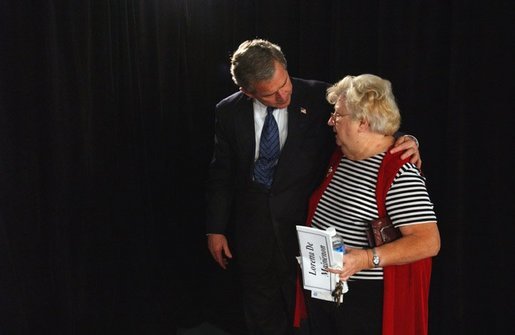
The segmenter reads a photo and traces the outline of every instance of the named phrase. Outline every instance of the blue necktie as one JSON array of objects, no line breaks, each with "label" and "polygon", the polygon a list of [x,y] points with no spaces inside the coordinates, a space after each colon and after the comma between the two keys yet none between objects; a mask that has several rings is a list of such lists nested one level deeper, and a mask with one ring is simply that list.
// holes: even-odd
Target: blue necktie
[{"label": "blue necktie", "polygon": [[280,146],[278,126],[273,115],[274,107],[267,107],[267,113],[261,135],[259,147],[259,155],[254,167],[254,177],[255,181],[266,186],[266,187],[270,189],[273,179],[274,170],[278,160],[280,152]]}]

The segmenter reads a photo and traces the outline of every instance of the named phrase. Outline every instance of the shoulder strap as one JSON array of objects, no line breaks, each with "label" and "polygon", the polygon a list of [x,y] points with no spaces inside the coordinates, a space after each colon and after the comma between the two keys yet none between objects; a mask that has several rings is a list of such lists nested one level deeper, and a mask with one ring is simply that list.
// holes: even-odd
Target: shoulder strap
[{"label": "shoulder strap", "polygon": [[[384,267],[383,319],[382,324],[382,335],[427,335],[428,325],[428,300],[432,261],[430,257],[408,264]],[[376,188],[376,195],[379,217],[387,215],[385,204],[386,195],[389,190],[398,171],[409,159],[400,160],[401,153],[391,154],[387,152],[380,166]]]},{"label": "shoulder strap", "polygon": [[387,215],[385,204],[386,195],[390,188],[396,175],[399,170],[405,163],[409,161],[409,158],[401,159],[402,152],[391,154],[388,150],[380,166],[378,173],[378,177],[376,187],[376,200],[378,208],[379,217],[383,217]]},{"label": "shoulder strap", "polygon": [[342,156],[343,155],[340,148],[336,147],[330,159],[328,169],[326,176],[320,185],[312,194],[309,199],[307,219],[306,222],[306,226],[311,226],[311,221],[314,215],[315,210],[318,203],[328,185],[332,178],[338,166]]},{"label": "shoulder strap", "polygon": [[[308,214],[307,212],[306,226],[311,226],[311,222],[317,205],[324,191],[327,187],[335,172],[341,159],[342,155],[341,149],[338,146],[333,153],[330,159],[327,173],[325,178],[317,189],[314,191],[309,199]],[[301,276],[298,268],[297,272],[296,285],[295,314],[294,312],[294,327],[299,328],[302,320],[307,318],[307,310],[304,299],[304,294],[300,278]]]}]

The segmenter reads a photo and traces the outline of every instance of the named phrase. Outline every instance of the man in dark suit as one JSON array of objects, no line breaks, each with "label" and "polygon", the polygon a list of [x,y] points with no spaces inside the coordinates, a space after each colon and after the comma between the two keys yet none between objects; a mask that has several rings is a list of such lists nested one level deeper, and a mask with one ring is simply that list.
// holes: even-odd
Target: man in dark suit
[{"label": "man in dark suit", "polygon": [[[231,78],[241,89],[216,105],[215,148],[208,183],[208,208],[207,219],[208,247],[215,261],[225,270],[229,258],[233,258],[233,249],[242,288],[244,311],[249,334],[293,334],[293,317],[298,248],[296,225],[305,224],[308,198],[325,174],[329,158],[334,148],[334,136],[327,122],[332,109],[325,99],[327,83],[290,77],[287,71],[287,62],[279,46],[265,40],[257,39],[243,42],[231,57]],[[263,181],[255,168],[262,154],[260,150],[261,132],[267,122],[266,118],[269,107],[273,109],[273,122],[279,134],[280,156],[270,162],[273,181]],[[414,155],[414,160],[418,160],[418,151],[413,141],[401,138],[398,150],[407,150],[405,155]],[[234,238],[230,249],[226,233],[231,225],[234,229]]]}]

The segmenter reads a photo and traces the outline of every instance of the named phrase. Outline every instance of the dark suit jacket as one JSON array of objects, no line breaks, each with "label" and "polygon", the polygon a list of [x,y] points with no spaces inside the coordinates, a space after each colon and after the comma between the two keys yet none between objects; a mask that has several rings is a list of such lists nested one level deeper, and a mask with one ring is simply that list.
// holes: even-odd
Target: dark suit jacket
[{"label": "dark suit jacket", "polygon": [[[258,248],[267,248],[271,237],[275,237],[280,252],[291,265],[299,251],[295,226],[305,224],[309,196],[318,185],[325,174],[329,158],[335,143],[333,132],[326,123],[333,108],[325,99],[327,83],[292,78],[293,91],[292,98],[288,111],[288,130],[287,139],[282,149],[271,189],[266,195],[273,228],[260,230],[259,213],[263,208],[256,205],[252,179],[255,150],[255,136],[252,100],[239,91],[219,102],[216,107],[216,122],[215,129],[216,137],[214,157],[211,164],[208,184],[207,233],[226,233],[229,227],[234,224],[236,241],[247,250]],[[257,229],[245,229],[253,226]],[[254,254],[259,258],[259,252]]]}]

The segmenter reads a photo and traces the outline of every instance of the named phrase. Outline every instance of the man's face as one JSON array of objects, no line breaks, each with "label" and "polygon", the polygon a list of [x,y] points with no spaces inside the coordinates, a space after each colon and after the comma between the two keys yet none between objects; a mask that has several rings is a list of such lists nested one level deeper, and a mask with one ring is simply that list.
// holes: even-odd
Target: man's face
[{"label": "man's face", "polygon": [[256,99],[267,106],[274,107],[280,109],[285,108],[291,103],[292,84],[288,73],[281,63],[275,62],[275,72],[273,76],[270,80],[260,81],[254,84],[255,89],[252,93],[242,89],[243,93],[252,98]]}]

